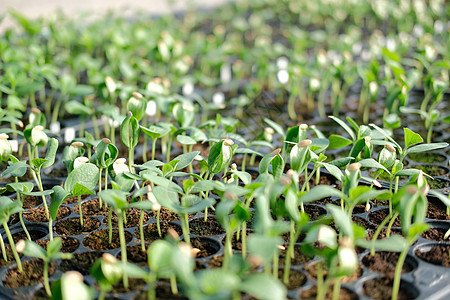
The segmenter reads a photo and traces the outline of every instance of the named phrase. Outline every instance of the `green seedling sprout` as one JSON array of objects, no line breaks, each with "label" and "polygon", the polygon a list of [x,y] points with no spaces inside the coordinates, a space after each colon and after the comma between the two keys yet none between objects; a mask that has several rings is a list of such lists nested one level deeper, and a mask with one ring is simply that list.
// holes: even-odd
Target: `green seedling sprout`
[{"label": "green seedling sprout", "polygon": [[83,281],[83,275],[76,271],[69,271],[62,274],[61,278],[53,282],[51,286],[52,299],[57,300],[90,300],[94,299],[94,291],[87,285]]},{"label": "green seedling sprout", "polygon": [[121,125],[120,132],[120,138],[123,145],[129,149],[129,156],[128,160],[131,173],[135,169],[133,168],[134,162],[134,149],[139,142],[140,130],[138,119],[134,117],[130,111],[127,116],[123,121]]},{"label": "green seedling sprout", "polygon": [[76,158],[83,156],[85,153],[84,144],[81,142],[72,142],[70,146],[65,147],[63,152],[62,161],[66,167],[68,172],[70,172],[73,168],[73,162],[74,162]]},{"label": "green seedling sprout", "polygon": [[[119,152],[116,146],[112,144],[110,140],[104,137],[97,145],[95,149],[95,152],[92,158],[96,165],[99,169],[99,177],[98,181],[99,191],[100,193],[102,190],[102,174],[103,170],[109,170],[107,169],[113,165],[116,160],[118,156]],[[104,180],[105,184],[105,190],[109,189],[108,188],[108,172],[106,171],[105,172]],[[99,196],[99,207],[102,208],[102,201]]]},{"label": "green seedling sprout", "polygon": [[[19,255],[16,251],[15,244],[7,223],[10,217],[10,216],[23,210],[19,201],[13,201],[9,198],[4,196],[0,196],[0,221],[3,226],[9,242],[13,254],[16,261],[19,272],[23,272],[22,266]],[[3,260],[8,261],[4,243],[2,236],[0,240],[1,249],[3,254]]]},{"label": "green seedling sprout", "polygon": [[91,276],[95,278],[100,288],[99,300],[104,300],[107,292],[113,289],[113,285],[119,282],[126,275],[123,271],[122,264],[118,262],[116,258],[112,255],[108,253],[103,253],[102,258],[97,260],[92,266],[90,270]]},{"label": "green seedling sprout", "polygon": [[80,225],[82,229],[84,225],[83,222],[83,218],[81,202],[81,196],[88,194],[95,194],[93,191],[98,183],[99,177],[99,168],[95,165],[89,162],[89,158],[82,156],[75,159],[73,163],[73,169],[68,175],[64,184],[64,190],[69,193],[71,197],[78,197],[78,201],[80,218]]},{"label": "green seedling sprout", "polygon": [[62,245],[62,241],[60,237],[55,238],[47,244],[47,250],[38,245],[34,242],[30,240],[20,240],[16,245],[17,252],[22,253],[27,256],[42,259],[44,263],[44,268],[43,273],[44,279],[44,283],[45,291],[50,298],[52,294],[51,292],[49,280],[49,267],[50,263],[56,260],[61,259],[70,259],[74,256],[69,253],[64,253],[60,252]]},{"label": "green seedling sprout", "polygon": [[[171,129],[165,126],[154,124],[147,128],[142,125],[140,127],[146,138],[149,137],[152,139],[152,145],[151,160],[155,160],[156,147],[156,143],[158,138],[162,138],[169,134]],[[144,141],[143,158],[144,163],[147,161],[146,144]]]},{"label": "green seedling sprout", "polygon": [[84,137],[84,126],[86,118],[94,114],[94,110],[93,108],[86,105],[85,104],[75,100],[70,100],[64,104],[64,107],[67,112],[71,114],[80,116],[81,120],[80,123],[79,132],[79,136],[80,138]]},{"label": "green seedling sprout", "polygon": [[[29,193],[33,190],[34,186],[35,185],[31,182],[20,182],[16,181],[17,182],[8,184],[6,187],[8,191],[15,191],[17,194],[17,201],[21,204],[20,207],[23,208],[23,197],[21,196],[25,193]],[[30,235],[25,225],[23,218],[23,210],[19,210],[19,219],[22,227],[26,235],[28,240],[32,240],[31,239]],[[28,167],[24,166],[24,171],[18,171],[22,173],[26,172],[27,168]],[[22,162],[15,162],[19,164]],[[12,171],[13,176],[14,175],[14,171]],[[7,170],[5,172],[9,170],[7,168]],[[13,165],[10,166],[14,166],[14,163]]]}]

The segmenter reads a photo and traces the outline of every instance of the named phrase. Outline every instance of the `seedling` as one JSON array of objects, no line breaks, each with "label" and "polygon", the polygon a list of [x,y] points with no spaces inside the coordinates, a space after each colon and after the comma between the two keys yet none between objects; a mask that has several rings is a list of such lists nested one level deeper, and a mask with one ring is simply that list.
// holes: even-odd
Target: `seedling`
[{"label": "seedling", "polygon": [[[19,201],[12,201],[9,197],[0,196],[0,221],[2,224],[6,234],[13,253],[15,259],[17,263],[18,270],[22,273],[23,271],[21,262],[15,247],[14,241],[13,239],[7,223],[10,217],[10,216],[23,210]],[[8,261],[4,243],[2,236],[0,240],[1,249],[3,254],[3,260]]]},{"label": "seedling", "polygon": [[39,258],[43,260],[44,264],[43,277],[44,275],[44,284],[45,290],[48,296],[53,296],[50,289],[49,276],[49,267],[50,263],[56,260],[61,259],[70,259],[74,256],[69,253],[65,253],[59,252],[62,247],[62,242],[61,238],[56,238],[47,243],[47,250],[45,250],[34,242],[30,240],[20,240],[16,246],[17,252],[22,253],[27,256],[32,257]]}]

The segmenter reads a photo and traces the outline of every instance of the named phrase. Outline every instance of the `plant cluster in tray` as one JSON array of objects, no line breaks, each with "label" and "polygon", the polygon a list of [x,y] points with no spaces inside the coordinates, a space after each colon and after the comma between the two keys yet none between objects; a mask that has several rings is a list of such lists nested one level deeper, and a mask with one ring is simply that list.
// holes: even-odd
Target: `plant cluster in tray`
[{"label": "plant cluster in tray", "polygon": [[7,30],[0,39],[0,91],[2,107],[0,114],[0,222],[2,226],[0,269],[0,297],[47,299],[83,299],[117,297],[124,299],[342,299],[403,299],[437,297],[436,289],[442,289],[444,296],[450,296],[445,275],[450,263],[450,215],[448,155],[448,94],[449,70],[448,25],[444,2],[403,1],[276,1],[239,1],[210,12],[188,12],[180,16],[140,17],[130,21],[111,15],[83,26],[60,16],[54,20],[29,20],[17,13],[10,13],[21,26],[22,32]]}]

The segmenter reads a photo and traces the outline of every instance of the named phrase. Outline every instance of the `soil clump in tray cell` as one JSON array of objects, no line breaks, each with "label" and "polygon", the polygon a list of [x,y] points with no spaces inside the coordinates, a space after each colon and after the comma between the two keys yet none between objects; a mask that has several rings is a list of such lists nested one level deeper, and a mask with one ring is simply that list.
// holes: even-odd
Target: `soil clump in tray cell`
[{"label": "soil clump in tray cell", "polygon": [[[180,219],[178,214],[169,210],[169,209],[162,207],[160,210],[160,215],[159,220],[162,221],[179,221]],[[155,211],[151,211],[150,213],[149,211],[150,216],[156,219],[157,219],[157,212]],[[191,218],[195,215],[188,215],[188,218]]]},{"label": "soil clump in tray cell", "polygon": [[[382,210],[373,211],[369,213],[369,221],[377,225],[381,224],[384,219],[389,215],[389,209],[380,209]],[[399,217],[397,216],[392,226],[396,227],[400,227],[401,226]],[[386,226],[388,225],[387,223]]]},{"label": "soil clump in tray cell", "polygon": [[[4,286],[8,288],[16,288],[26,286],[30,286],[38,283],[39,282],[43,282],[43,274],[44,264],[42,260],[30,260],[22,263],[23,273],[20,273],[16,267],[9,269],[3,282]],[[53,262],[49,267],[49,276],[53,275],[56,269],[55,265]]]},{"label": "soil clump in tray cell", "polygon": [[[178,235],[182,235],[182,230],[179,226],[172,224],[171,224],[166,221],[162,221],[164,222],[160,222],[161,236],[160,238],[157,228],[157,223],[152,223],[147,225],[143,227],[144,237],[145,242],[152,242],[159,239],[164,239],[165,237],[168,233],[169,228],[170,228],[176,231]],[[134,236],[138,239],[140,239],[140,232],[139,228],[135,231]]]},{"label": "soil clump in tray cell", "polygon": [[[109,208],[107,206],[103,201],[102,204],[102,208],[100,208],[99,201],[98,197],[97,199],[88,200],[88,201],[81,203],[83,216],[93,216],[102,215],[106,216],[109,212]],[[77,214],[79,213],[79,208],[77,204],[72,210],[73,212]]]},{"label": "soil clump in tray cell", "polygon": [[[31,240],[35,241],[40,239],[44,237],[48,234],[48,232],[43,230],[28,228],[27,226],[28,233],[30,234]],[[24,231],[20,231],[18,232],[13,234],[12,236],[15,243],[22,239],[27,239],[27,236],[25,232]],[[9,243],[8,239],[4,239],[5,243],[5,244],[9,244]]]},{"label": "soil clump in tray cell", "polygon": [[[69,237],[63,236],[57,238],[61,238],[62,242],[62,247],[60,251],[66,253],[71,253],[75,251],[79,248],[80,244],[80,243],[77,239]],[[47,249],[47,245],[49,242],[49,240],[39,240],[35,242],[41,246],[45,249]]]},{"label": "soil clump in tray cell", "polygon": [[304,205],[304,209],[305,211],[308,215],[311,221],[317,220],[320,216],[325,215],[327,213],[325,209],[319,206],[315,205]]},{"label": "soil clump in tray cell", "polygon": [[203,217],[192,220],[189,223],[190,233],[193,234],[204,236],[210,236],[219,235],[225,233],[221,226],[217,221],[214,216],[209,216],[211,217],[207,217],[207,221],[205,222]]},{"label": "soil clump in tray cell", "polygon": [[[289,273],[289,280],[288,284],[285,284],[287,289],[290,290],[296,289],[301,287],[306,284],[307,280],[307,277],[303,272],[296,270],[291,269]],[[284,275],[284,269],[279,269],[278,272],[278,277],[281,281]]]},{"label": "soil clump in tray cell", "polygon": [[[3,253],[0,249],[0,268],[2,268],[8,265],[15,263],[15,259],[10,246],[6,244],[5,248],[8,261],[5,261],[3,257]],[[18,253],[20,257],[22,257],[22,253]]]},{"label": "soil clump in tray cell", "polygon": [[[102,229],[91,233],[83,239],[83,245],[88,248],[94,250],[109,250],[113,249],[120,248],[120,244],[118,230],[112,230],[112,241],[113,242],[109,243],[109,230]],[[127,244],[132,240],[132,236],[129,232],[125,231],[125,240]]]},{"label": "soil clump in tray cell", "polygon": [[194,237],[196,238],[191,238],[190,240],[192,247],[198,249],[199,251],[200,252],[196,253],[196,258],[202,258],[216,254],[219,250],[220,249],[220,245],[216,242],[210,239],[204,238]]},{"label": "soil clump in tray cell", "polygon": [[[130,208],[132,209],[127,209],[126,214],[126,225],[124,221],[124,227],[129,228],[137,226],[139,226],[140,214],[140,210],[136,208]],[[118,218],[115,212],[113,212],[112,215],[111,220],[111,224],[113,228],[117,228],[118,226]],[[144,211],[144,216],[143,223],[145,224],[149,219],[149,215]],[[105,218],[103,221],[104,224],[108,226],[108,218]]]},{"label": "soil clump in tray cell", "polygon": [[[369,296],[373,299],[380,300],[391,299],[392,289],[393,285],[393,281],[385,277],[380,278],[376,278],[365,281],[363,285],[363,291],[365,295]],[[418,295],[418,291],[414,287],[409,285],[405,287],[405,283],[401,280],[400,287],[398,296],[397,300],[406,300],[415,299]]]},{"label": "soil clump in tray cell", "polygon": [[[45,207],[44,206],[40,206],[40,207],[30,209],[27,211],[23,213],[24,218],[28,220],[28,221],[40,223],[38,222],[48,222],[46,214]],[[69,208],[62,206],[58,209],[57,217],[56,215],[56,220],[60,220],[66,217],[70,214],[70,212]]]},{"label": "soil clump in tray cell", "polygon": [[[352,282],[356,280],[362,276],[363,271],[360,265],[358,265],[358,269],[351,275],[342,277],[341,282],[342,283],[347,283]],[[317,262],[312,263],[312,264],[305,266],[305,270],[309,273],[308,274],[314,278],[317,278]],[[324,279],[327,277],[328,271],[325,265],[323,265],[323,273]]]},{"label": "soil clump in tray cell", "polygon": [[420,248],[415,251],[415,254],[421,259],[429,263],[440,266],[448,268],[450,268],[450,245],[441,244],[437,244],[432,247],[428,249],[426,249]]},{"label": "soil clump in tray cell", "polygon": [[72,218],[63,220],[55,223],[54,229],[57,234],[62,235],[79,235],[79,234],[91,232],[95,230],[100,227],[100,221],[95,218],[84,216],[83,219],[83,227],[81,227],[80,220],[79,218]]},{"label": "soil clump in tray cell", "polygon": [[[148,257],[147,252],[142,250],[142,248],[140,244],[138,245],[128,246],[127,249],[127,261],[132,262],[141,266],[146,266],[148,263]],[[117,256],[118,260],[121,260],[122,254],[121,256],[121,252],[119,252]],[[146,251],[148,248],[147,247],[150,245],[146,245]]]},{"label": "soil clump in tray cell", "polygon": [[[388,279],[393,279],[394,277],[395,270],[399,256],[399,253],[395,252],[388,252],[382,251],[380,252],[375,252],[374,256],[369,254],[365,255],[362,259],[362,264],[371,270],[385,275]],[[410,272],[414,269],[417,264],[412,257],[408,256],[403,265],[402,269],[402,273],[406,273]]]},{"label": "soil clump in tray cell", "polygon": [[79,272],[83,275],[90,275],[90,269],[96,260],[102,257],[103,252],[97,251],[93,251],[91,252],[75,253],[73,258],[70,260],[62,260],[59,267],[60,271],[65,272],[73,270]]},{"label": "soil clump in tray cell", "polygon": [[[341,287],[338,300],[355,300],[359,299],[358,295],[352,291],[346,288]],[[314,286],[301,292],[301,296],[297,299],[308,300],[315,300],[317,297],[317,288],[318,287]],[[326,292],[325,299],[327,300],[331,300],[333,297],[333,287],[330,287],[328,291]]]}]

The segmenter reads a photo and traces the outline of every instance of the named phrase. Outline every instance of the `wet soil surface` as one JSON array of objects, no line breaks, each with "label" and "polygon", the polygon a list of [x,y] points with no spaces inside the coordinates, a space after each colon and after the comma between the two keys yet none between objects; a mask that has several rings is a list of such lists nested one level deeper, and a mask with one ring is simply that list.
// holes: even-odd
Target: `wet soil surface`
[{"label": "wet soil surface", "polygon": [[[395,270],[399,256],[399,253],[395,252],[381,252],[375,252],[374,257],[369,254],[365,255],[362,259],[362,264],[371,270],[385,275],[388,279],[393,279],[394,277]],[[410,262],[414,259],[408,256],[403,265],[402,273],[406,273],[410,272],[414,269],[414,265]]]},{"label": "wet soil surface", "polygon": [[[171,224],[166,221],[162,221],[164,222],[160,222],[161,238],[159,235],[156,223],[152,223],[145,226],[144,227],[144,238],[145,242],[152,242],[159,239],[164,239],[165,237],[168,233],[169,228],[171,228],[176,231],[178,235],[182,235],[182,230],[179,226],[172,224]],[[138,228],[134,234],[134,236],[138,239],[140,239],[140,232]]]},{"label": "wet soil surface", "polygon": [[[291,259],[291,265],[294,266],[302,265],[312,260],[314,258],[309,256],[308,256],[301,251],[300,246],[296,245],[295,247],[294,245],[294,258]],[[285,264],[286,255],[287,251],[281,251],[279,257],[279,266],[284,266]]]},{"label": "wet soil surface", "polygon": [[[100,208],[99,200],[98,198],[96,199],[89,200],[83,203],[82,204],[82,211],[83,215],[89,216],[104,215],[104,216],[108,215],[109,211],[109,210],[104,202],[102,202],[102,208]],[[76,206],[72,209],[73,212],[78,214],[79,212],[79,208],[80,207]]]},{"label": "wet soil surface", "polygon": [[72,218],[60,221],[55,224],[54,229],[57,234],[62,235],[78,235],[84,233],[91,232],[95,230],[100,227],[100,220],[91,217],[85,216],[83,218],[83,227],[81,227],[80,218]]},{"label": "wet soil surface", "polygon": [[[75,251],[79,248],[80,244],[80,243],[77,239],[69,237],[67,237],[61,236],[63,237],[59,237],[62,241],[62,247],[60,251],[66,253],[71,253]],[[45,249],[47,249],[47,245],[49,242],[49,240],[39,240],[35,242],[41,246]]]},{"label": "wet soil surface", "polygon": [[25,196],[25,197],[23,200],[23,208],[25,209],[29,209],[37,206],[43,203],[42,197],[32,196]]},{"label": "wet soil surface", "polygon": [[[131,246],[127,246],[127,261],[132,262],[141,266],[146,266],[148,263],[148,259],[147,252],[142,250],[141,245],[135,245]],[[120,252],[117,256],[118,260],[121,260],[122,256]]]},{"label": "wet soil surface", "polygon": [[[78,203],[78,196],[74,197],[67,198],[64,202],[65,204],[69,204]],[[89,195],[81,195],[81,200],[82,200],[86,199]]]},{"label": "wet soil surface", "polygon": [[445,267],[450,268],[450,245],[437,245],[428,250],[424,250],[418,249],[415,252],[416,255],[423,260],[433,264]]},{"label": "wet soil surface", "polygon": [[203,217],[195,219],[189,222],[190,232],[192,234],[194,234],[204,236],[210,236],[219,235],[225,233],[221,226],[213,216],[209,216],[211,217],[208,217],[206,222],[205,222]]},{"label": "wet soil surface", "polygon": [[[30,229],[27,228],[30,235],[31,240],[35,241],[42,238],[48,234],[48,232],[47,231]],[[19,240],[23,239],[27,239],[27,236],[25,232],[24,231],[20,231],[12,235],[14,241],[16,244]],[[9,244],[9,243],[8,239],[5,239],[5,244]]]},{"label": "wet soil surface", "polygon": [[[369,296],[373,299],[380,300],[391,299],[393,281],[387,278],[375,278],[364,282],[363,287],[363,291],[365,295]],[[398,297],[397,299],[402,300],[407,300],[416,298],[417,294],[412,290],[410,288],[406,288],[401,281]]]},{"label": "wet soil surface", "polygon": [[[307,276],[303,273],[300,271],[291,269],[289,272],[289,280],[288,284],[284,284],[288,290],[291,290],[296,289],[302,287],[307,281]],[[282,279],[284,275],[284,269],[279,269],[278,272],[278,278]]]},{"label": "wet soil surface", "polygon": [[[374,211],[369,213],[369,220],[373,223],[379,225],[389,214],[389,210],[387,209],[382,209],[380,210]],[[400,220],[397,216],[392,226],[397,227],[401,227]],[[388,225],[387,223],[386,226]]]},{"label": "wet soil surface", "polygon": [[[355,300],[359,299],[359,298],[356,293],[348,289],[344,288],[341,287],[338,299],[341,300]],[[317,287],[315,286],[310,288],[303,291],[302,291],[301,295],[299,299],[306,300],[315,300],[317,296]],[[326,294],[325,299],[330,300],[333,298],[333,287],[330,287]]]},{"label": "wet soil surface", "polygon": [[207,239],[204,239],[196,237],[197,238],[192,238],[190,239],[192,247],[201,250],[196,254],[196,258],[202,258],[216,254],[220,248],[220,246],[211,240]]},{"label": "wet soil surface", "polygon": [[[44,206],[39,206],[41,207],[30,209],[23,213],[24,218],[32,222],[46,222],[48,221],[45,208]],[[58,209],[57,217],[56,215],[56,220],[60,220],[66,217],[70,214],[70,212],[69,208],[62,206]]]},{"label": "wet soil surface", "polygon": [[[3,282],[4,286],[10,288],[16,288],[24,286],[28,286],[36,284],[39,282],[43,282],[43,271],[44,265],[43,261],[39,260],[33,260],[29,261],[22,262],[23,272],[24,273],[20,273],[16,267],[9,270],[6,275],[6,279]],[[55,264],[50,264],[49,271],[49,276],[53,275],[56,269]]]},{"label": "wet soil surface", "polygon": [[448,229],[440,228],[431,228],[422,234],[421,237],[425,238],[429,240],[439,241],[443,241],[450,242],[450,238],[444,239],[444,237]]},{"label": "wet soil surface", "polygon": [[320,216],[325,215],[327,213],[325,209],[319,206],[313,205],[304,205],[304,209],[305,211],[308,215],[311,221],[317,220]]},{"label": "wet soil surface", "polygon": [[[15,263],[15,259],[12,252],[11,247],[8,245],[5,246],[5,247],[7,258],[9,260],[5,261],[3,257],[3,253],[0,249],[0,267],[4,267],[13,263]],[[22,257],[22,254],[19,253],[19,256]]]},{"label": "wet soil surface", "polygon": [[[112,230],[112,241],[113,242],[109,243],[109,231],[104,229],[90,233],[87,237],[85,237],[83,241],[83,245],[90,249],[95,250],[109,250],[113,249],[120,248],[120,244],[118,230]],[[132,236],[129,232],[125,231],[125,240],[127,244],[132,240]]]},{"label": "wet soil surface", "polygon": [[[134,226],[139,226],[140,216],[140,214],[141,210],[136,208],[131,208],[126,211],[126,226],[125,223],[125,219],[124,222],[124,226],[127,228],[136,227]],[[112,214],[111,223],[113,228],[117,228],[118,226],[118,219],[117,215],[114,211]],[[144,224],[149,220],[149,216],[144,210],[143,214],[144,216],[143,220],[143,224]],[[103,221],[104,224],[108,226],[108,218],[105,218]]]},{"label": "wet soil surface", "polygon": [[426,216],[427,218],[439,220],[450,220],[450,216],[446,212],[446,208],[445,204],[440,201],[433,198],[428,200],[428,208]]},{"label": "wet soil surface", "polygon": [[97,259],[102,257],[103,252],[97,251],[93,251],[91,252],[75,253],[73,258],[70,260],[62,260],[59,269],[63,272],[71,271],[72,270],[80,272],[82,275],[86,275],[90,274],[90,269],[94,263]]}]

